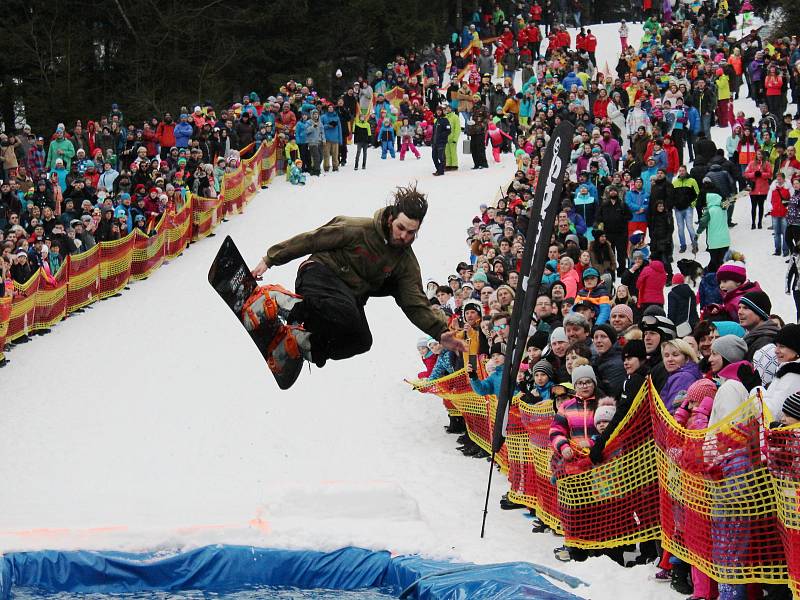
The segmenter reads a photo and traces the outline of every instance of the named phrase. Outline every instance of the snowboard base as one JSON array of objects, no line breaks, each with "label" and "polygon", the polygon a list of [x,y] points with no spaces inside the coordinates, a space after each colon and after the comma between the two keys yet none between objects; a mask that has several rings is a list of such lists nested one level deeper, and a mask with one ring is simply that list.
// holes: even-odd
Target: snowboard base
[{"label": "snowboard base", "polygon": [[[227,236],[223,242],[208,272],[208,281],[217,293],[234,314],[241,325],[248,333],[265,361],[269,361],[272,349],[271,344],[279,338],[286,326],[277,316],[274,320],[262,322],[254,331],[248,331],[244,324],[244,313],[247,302],[258,290],[259,286],[231,237]],[[303,363],[302,359],[299,363],[281,373],[276,373],[270,370],[281,390],[289,389],[299,376]]]}]

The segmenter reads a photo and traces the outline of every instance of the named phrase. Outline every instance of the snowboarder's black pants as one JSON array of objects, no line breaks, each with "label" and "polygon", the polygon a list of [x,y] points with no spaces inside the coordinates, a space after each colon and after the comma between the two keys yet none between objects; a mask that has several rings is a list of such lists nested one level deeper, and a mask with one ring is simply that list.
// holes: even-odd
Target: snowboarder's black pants
[{"label": "snowboarder's black pants", "polygon": [[295,306],[288,321],[303,323],[305,329],[311,333],[311,351],[313,362],[319,367],[323,367],[328,359],[337,360],[345,359],[368,351],[372,344],[372,337],[364,310],[364,304],[354,295],[352,291],[331,269],[317,262],[307,261],[299,268],[295,288],[296,292],[303,297],[303,301]]}]

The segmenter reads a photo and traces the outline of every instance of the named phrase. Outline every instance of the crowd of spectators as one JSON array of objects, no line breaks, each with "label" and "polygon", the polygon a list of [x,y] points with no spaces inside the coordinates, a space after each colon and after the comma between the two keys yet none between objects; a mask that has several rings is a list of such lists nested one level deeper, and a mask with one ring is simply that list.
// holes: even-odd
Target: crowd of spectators
[{"label": "crowd of spectators", "polygon": [[[734,249],[733,202],[750,201],[752,237],[772,229],[775,267],[788,268],[786,288],[800,302],[800,117],[786,112],[800,95],[800,50],[794,37],[762,42],[757,31],[732,38],[736,14],[751,7],[727,0],[702,2],[664,2],[659,11],[645,9],[644,34],[636,48],[624,21],[619,28],[621,50],[615,76],[608,77],[596,64],[587,29],[573,41],[562,27],[553,27],[545,54],[539,59],[540,45],[525,32],[537,25],[535,5],[523,15],[524,26],[502,34],[494,50],[471,48],[468,69],[496,53],[536,58],[522,62],[522,87],[502,106],[490,111],[510,118],[518,169],[499,200],[482,206],[467,231],[468,255],[445,279],[426,282],[431,305],[448,316],[451,330],[461,332],[470,349],[462,355],[446,351],[434,340],[421,338],[417,346],[426,368],[419,376],[433,380],[464,368],[477,395],[498,393],[528,222],[527,207],[533,196],[544,149],[554,127],[564,119],[576,124],[571,165],[534,310],[534,318],[516,385],[520,402],[533,404],[552,399],[557,410],[549,434],[556,460],[567,465],[579,460],[603,462],[605,443],[622,422],[645,379],[650,377],[667,410],[683,426],[696,430],[716,425],[760,389],[778,428],[800,423],[800,327],[772,313],[772,299],[748,274],[746,258]],[[655,577],[694,599],[745,599],[745,586],[714,582],[699,570],[650,544],[640,545],[637,562],[658,562]],[[459,450],[470,457],[488,456],[466,435],[463,420],[452,416],[447,432],[461,434]],[[587,560],[587,551],[563,546],[553,551],[559,560]],[[786,586],[764,586],[768,598],[791,598]],[[739,109],[747,97],[755,101],[759,113],[750,115]],[[703,232],[709,263],[697,263]],[[500,505],[507,509],[526,508],[504,497]],[[533,533],[546,532],[546,523],[534,518]],[[712,141],[726,137],[723,148]]]}]

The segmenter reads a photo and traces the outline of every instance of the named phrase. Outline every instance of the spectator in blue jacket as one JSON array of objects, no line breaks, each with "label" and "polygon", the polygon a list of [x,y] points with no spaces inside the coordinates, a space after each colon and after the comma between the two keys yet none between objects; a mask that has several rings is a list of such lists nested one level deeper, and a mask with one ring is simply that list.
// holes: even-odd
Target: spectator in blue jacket
[{"label": "spectator in blue jacket", "polygon": [[379,93],[377,96],[377,100],[374,109],[375,120],[377,121],[381,119],[381,111],[385,110],[387,116],[391,114],[392,110],[392,106],[390,102],[385,99],[384,93]]},{"label": "spectator in blue jacket", "polygon": [[179,123],[175,127],[173,132],[175,137],[177,148],[187,148],[189,145],[189,141],[192,136],[194,131],[192,126],[188,121],[188,115],[184,114],[181,114]]},{"label": "spectator in blue jacket", "polygon": [[571,70],[567,75],[562,81],[562,84],[565,90],[569,91],[573,84],[580,88],[583,87],[583,82],[574,70]]},{"label": "spectator in blue jacket", "polygon": [[338,171],[339,165],[339,147],[342,142],[342,127],[339,115],[335,112],[333,104],[328,104],[327,108],[321,119],[325,134],[325,140],[323,146],[323,167],[325,172],[329,171],[332,161],[333,171]]},{"label": "spectator in blue jacket", "polygon": [[634,230],[645,231],[646,227],[649,202],[649,198],[643,187],[643,179],[640,177],[635,179],[634,189],[628,191],[625,196],[625,202],[633,216],[629,224],[629,237]]}]

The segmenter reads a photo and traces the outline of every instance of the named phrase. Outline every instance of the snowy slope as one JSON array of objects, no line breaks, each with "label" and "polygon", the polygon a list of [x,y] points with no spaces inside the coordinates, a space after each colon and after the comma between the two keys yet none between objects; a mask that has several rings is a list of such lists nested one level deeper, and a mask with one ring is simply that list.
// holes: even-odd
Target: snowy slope
[{"label": "snowy slope", "polygon": [[[369,215],[386,201],[393,187],[417,179],[432,205],[415,248],[425,276],[444,278],[466,254],[464,233],[479,203],[492,200],[514,172],[510,155],[487,171],[473,172],[467,156],[459,173],[433,178],[429,150],[421,160],[381,161],[373,150],[366,173],[350,171],[315,179],[303,190],[279,181],[218,230],[219,236],[191,246],[182,257],[124,293],[60,324],[46,337],[14,349],[0,379],[0,549],[77,548],[173,549],[217,541],[326,549],[351,544],[480,562],[524,560],[555,566],[592,584],[578,593],[595,599],[618,597],[621,590],[635,590],[649,598],[675,598],[669,590],[650,581],[652,567],[625,570],[602,558],[579,564],[560,564],[551,555],[560,538],[529,534],[529,522],[520,511],[502,512],[496,506],[507,485],[496,477],[485,541],[478,538],[488,466],[485,461],[464,458],[441,428],[446,419],[440,401],[410,391],[402,379],[415,376],[421,366],[413,346],[419,335],[390,299],[372,299],[366,309],[375,340],[371,353],[305,373],[290,391],[280,392],[251,343],[206,283],[206,271],[224,234],[231,234],[253,265],[271,243],[321,224],[336,214]],[[768,232],[744,231],[746,206],[737,207],[736,241],[748,257],[748,266],[768,289],[782,314],[792,314],[780,288],[784,262],[772,256]],[[616,65],[616,24],[592,27],[600,40],[600,64]],[[292,287],[297,263],[269,271],[270,279]]]}]

